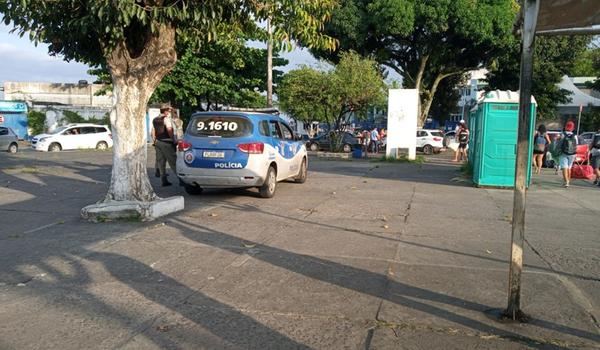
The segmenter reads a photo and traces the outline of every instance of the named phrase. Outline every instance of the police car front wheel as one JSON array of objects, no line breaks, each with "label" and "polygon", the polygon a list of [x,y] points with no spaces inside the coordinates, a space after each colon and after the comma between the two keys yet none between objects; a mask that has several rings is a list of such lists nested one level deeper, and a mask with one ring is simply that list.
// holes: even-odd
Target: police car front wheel
[{"label": "police car front wheel", "polygon": [[301,166],[300,171],[297,177],[294,179],[296,183],[303,183],[306,181],[307,177],[307,162],[305,158],[302,162]]},{"label": "police car front wheel", "polygon": [[277,184],[276,175],[277,174],[275,168],[271,166],[268,171],[267,174],[264,184],[260,187],[259,188],[259,193],[262,198],[270,198],[274,196]]}]

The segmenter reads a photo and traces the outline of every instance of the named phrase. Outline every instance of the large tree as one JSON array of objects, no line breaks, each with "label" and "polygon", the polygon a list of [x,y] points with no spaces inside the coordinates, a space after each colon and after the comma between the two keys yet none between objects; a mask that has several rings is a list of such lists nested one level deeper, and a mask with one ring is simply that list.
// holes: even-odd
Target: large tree
[{"label": "large tree", "polygon": [[463,112],[458,107],[458,103],[461,97],[461,91],[456,87],[463,86],[467,83],[467,76],[457,74],[442,80],[439,85],[434,96],[430,110],[429,115],[441,123],[443,123],[450,118],[451,114]]},{"label": "large tree", "polygon": [[[61,55],[67,60],[75,60],[94,65],[106,65],[110,72],[116,104],[111,114],[114,144],[113,166],[110,185],[104,201],[152,201],[157,197],[149,182],[146,169],[146,137],[144,129],[146,107],[150,97],[162,79],[174,66],[177,60],[176,43],[184,42],[193,45],[212,40],[224,25],[242,27],[265,19],[269,16],[278,29],[274,36],[279,40],[296,40],[304,45],[332,48],[336,45],[334,40],[320,33],[323,24],[334,5],[334,0],[205,0],[121,0],[117,1],[95,0],[5,0],[0,3],[0,11],[6,24],[12,24],[20,34],[28,34],[32,40],[49,44],[50,54]],[[272,5],[267,13],[264,7],[265,1]]]},{"label": "large tree", "polygon": [[293,70],[285,74],[278,90],[279,105],[287,113],[295,119],[307,122],[317,121],[327,123],[334,130],[339,130],[351,112],[360,117],[365,116],[368,107],[383,104],[385,97],[385,83],[375,61],[364,59],[355,52],[341,53],[339,63],[332,69],[328,71],[320,71],[309,67]]},{"label": "large tree", "polygon": [[[558,104],[570,101],[570,92],[557,86],[564,75],[570,75],[575,66],[576,59],[585,51],[590,39],[584,36],[567,36],[545,37],[537,37],[534,55],[534,67],[532,84],[532,93],[538,104],[537,120],[551,119],[555,118],[555,111]],[[518,40],[514,39],[512,44],[503,55],[499,56],[490,67],[487,77],[488,85],[487,90],[519,90],[520,57],[519,53],[520,45]]]},{"label": "large tree", "polygon": [[[505,49],[512,35],[513,24],[518,7],[515,0],[342,0],[339,8],[334,11],[331,22],[326,25],[326,33],[340,40],[339,50],[353,49],[361,54],[372,58],[398,72],[403,78],[403,87],[419,89],[421,97],[421,113],[419,122],[422,124],[428,115],[434,97],[442,81],[452,76],[459,75],[470,70],[486,66]],[[335,54],[313,49],[317,56],[335,59]]]}]

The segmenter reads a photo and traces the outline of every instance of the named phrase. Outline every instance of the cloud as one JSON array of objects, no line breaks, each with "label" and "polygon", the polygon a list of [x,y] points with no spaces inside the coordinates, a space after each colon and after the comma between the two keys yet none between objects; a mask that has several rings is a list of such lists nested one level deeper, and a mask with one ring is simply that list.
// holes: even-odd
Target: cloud
[{"label": "cloud", "polygon": [[20,81],[43,82],[76,82],[82,79],[93,81],[94,77],[87,75],[88,66],[77,62],[66,62],[59,56],[52,56],[48,54],[47,45],[43,44],[36,46],[25,37],[21,38],[16,34],[9,33],[10,28],[3,25],[0,28],[0,57],[2,58],[0,62],[0,81]]}]

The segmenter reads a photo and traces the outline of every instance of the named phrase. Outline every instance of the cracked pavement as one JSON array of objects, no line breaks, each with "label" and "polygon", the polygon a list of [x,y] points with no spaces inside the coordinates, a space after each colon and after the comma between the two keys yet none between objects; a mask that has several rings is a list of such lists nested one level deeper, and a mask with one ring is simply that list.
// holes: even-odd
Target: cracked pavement
[{"label": "cracked pavement", "polygon": [[[103,198],[109,177],[111,154],[104,152],[23,153],[0,157],[0,349],[414,349],[433,348],[456,349],[600,349],[600,191],[582,180],[565,190],[551,170],[535,177],[528,196],[522,306],[531,319],[527,324],[500,323],[488,316],[489,310],[506,307],[512,191],[474,188],[460,178],[459,168],[444,155],[431,157],[423,164],[311,160],[306,184],[281,183],[273,199],[258,199],[254,191],[211,191],[199,196],[185,196],[186,210],[151,223],[117,222],[90,224],[79,219],[79,208]],[[161,197],[184,193],[180,187],[160,188],[155,178],[150,178]]]}]

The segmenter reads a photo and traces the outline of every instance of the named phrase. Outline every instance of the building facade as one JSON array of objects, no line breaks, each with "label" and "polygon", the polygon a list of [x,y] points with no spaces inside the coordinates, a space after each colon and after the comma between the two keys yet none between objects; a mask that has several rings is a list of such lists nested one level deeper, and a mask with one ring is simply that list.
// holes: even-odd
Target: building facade
[{"label": "building facade", "polygon": [[67,83],[16,82],[4,82],[4,99],[7,101],[18,101],[26,103],[30,110],[35,110],[45,113],[46,117],[46,127],[50,131],[62,124],[65,110],[77,113],[85,119],[93,118],[97,119],[101,119],[111,110],[113,103],[112,93],[108,91],[104,94],[97,94],[107,87],[102,84],[90,84],[85,81],[81,81],[77,84]]}]

